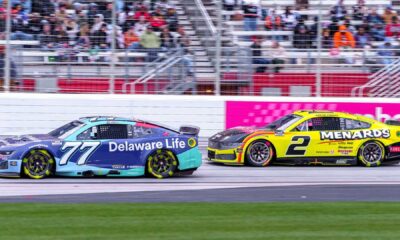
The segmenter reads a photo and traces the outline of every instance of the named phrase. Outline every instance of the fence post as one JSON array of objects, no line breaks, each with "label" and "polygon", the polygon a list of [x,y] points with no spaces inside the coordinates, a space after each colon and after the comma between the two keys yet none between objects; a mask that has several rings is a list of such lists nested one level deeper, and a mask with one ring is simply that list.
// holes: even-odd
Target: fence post
[{"label": "fence post", "polygon": [[116,8],[117,6],[116,1],[113,1],[112,14],[112,27],[111,40],[112,38],[111,47],[111,53],[110,72],[109,91],[110,94],[114,94],[115,82],[115,73],[116,49],[116,29],[117,31],[116,24]]},{"label": "fence post", "polygon": [[216,57],[215,61],[216,69],[215,89],[215,95],[221,95],[221,49],[222,43],[221,45],[222,25],[222,1],[218,1],[217,27],[216,42]]},{"label": "fence post", "polygon": [[8,0],[7,3],[6,25],[6,44],[5,48],[4,67],[3,72],[4,76],[3,87],[3,88],[5,92],[9,92],[10,90],[10,83],[11,83],[10,79],[11,59],[11,46],[10,42],[11,34],[11,4],[12,4],[11,0]]},{"label": "fence post", "polygon": [[321,97],[322,86],[321,65],[322,61],[321,60],[322,37],[322,8],[322,0],[319,1],[318,18],[318,22],[317,41],[317,50],[318,54],[317,59],[316,80],[316,97]]}]

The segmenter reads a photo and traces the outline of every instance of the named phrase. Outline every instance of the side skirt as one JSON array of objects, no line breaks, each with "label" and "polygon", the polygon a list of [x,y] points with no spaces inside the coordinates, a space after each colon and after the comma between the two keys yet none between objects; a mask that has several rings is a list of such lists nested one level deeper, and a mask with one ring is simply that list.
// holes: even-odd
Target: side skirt
[{"label": "side skirt", "polygon": [[289,158],[278,158],[273,161],[272,164],[281,165],[313,165],[318,166],[316,165],[325,166],[346,166],[357,165],[358,162],[356,157],[291,157]]}]

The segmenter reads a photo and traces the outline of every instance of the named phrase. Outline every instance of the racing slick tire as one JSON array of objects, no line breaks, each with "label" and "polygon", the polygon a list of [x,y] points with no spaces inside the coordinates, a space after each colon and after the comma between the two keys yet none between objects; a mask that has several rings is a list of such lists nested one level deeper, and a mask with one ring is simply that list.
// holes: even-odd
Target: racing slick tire
[{"label": "racing slick tire", "polygon": [[27,154],[24,156],[22,163],[22,173],[26,176],[33,179],[42,179],[49,176],[54,173],[54,169],[55,163],[54,159],[49,152],[45,150],[35,149],[36,150],[32,150]]},{"label": "racing slick tire", "polygon": [[165,178],[170,177],[174,175],[178,167],[178,161],[176,157],[171,151],[163,149],[159,149],[150,155],[147,160],[147,174],[153,177],[158,178]]},{"label": "racing slick tire", "polygon": [[385,148],[380,142],[374,141],[368,141],[361,146],[358,152],[358,159],[364,166],[369,167],[376,167],[381,165],[385,157]]},{"label": "racing slick tire", "polygon": [[246,163],[251,166],[260,167],[267,166],[271,161],[274,155],[274,150],[270,142],[263,140],[258,140],[253,142],[252,142],[247,149],[246,154]]}]

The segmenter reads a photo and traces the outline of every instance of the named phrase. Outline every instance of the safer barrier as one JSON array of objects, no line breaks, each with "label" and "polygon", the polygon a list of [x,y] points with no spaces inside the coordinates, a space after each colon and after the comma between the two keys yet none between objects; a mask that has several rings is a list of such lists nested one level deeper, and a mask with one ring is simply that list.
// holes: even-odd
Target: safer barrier
[{"label": "safer barrier", "polygon": [[400,99],[371,99],[365,98],[361,99],[343,98],[293,98],[271,97],[194,96],[138,95],[84,94],[55,94],[1,93],[0,98],[0,135],[9,134],[45,133],[67,122],[81,117],[97,115],[131,117],[159,122],[177,128],[183,124],[197,125],[201,128],[200,137],[208,137],[223,129],[238,126],[263,126],[276,119],[295,110],[304,109],[311,110],[318,109],[356,113],[370,116],[382,121],[389,119],[400,119]]}]

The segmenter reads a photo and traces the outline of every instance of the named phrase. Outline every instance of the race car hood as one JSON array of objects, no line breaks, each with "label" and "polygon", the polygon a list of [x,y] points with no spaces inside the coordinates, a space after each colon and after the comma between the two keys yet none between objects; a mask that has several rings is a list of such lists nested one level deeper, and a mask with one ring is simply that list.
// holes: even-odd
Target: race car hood
[{"label": "race car hood", "polygon": [[256,131],[260,130],[259,128],[251,127],[236,127],[234,128],[228,129],[224,131],[218,133],[212,136],[209,140],[213,142],[239,142],[244,138],[252,133],[256,132]]},{"label": "race car hood", "polygon": [[47,134],[33,134],[31,135],[17,135],[11,136],[13,135],[7,136],[0,136],[0,147],[11,146],[24,145],[29,143],[34,142],[49,140],[56,140],[57,138]]}]

